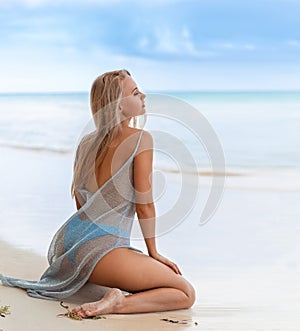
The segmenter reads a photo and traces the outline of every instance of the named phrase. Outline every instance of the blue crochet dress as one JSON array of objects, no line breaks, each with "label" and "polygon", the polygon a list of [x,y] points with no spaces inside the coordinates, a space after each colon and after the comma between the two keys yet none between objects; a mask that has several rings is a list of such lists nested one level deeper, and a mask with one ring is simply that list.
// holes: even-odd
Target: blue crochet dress
[{"label": "blue crochet dress", "polygon": [[133,173],[133,161],[142,136],[141,132],[134,150],[130,156],[117,172],[94,193],[82,189],[80,194],[85,195],[86,203],[64,223],[54,236],[50,245],[48,253],[49,266],[39,281],[32,281],[12,278],[0,275],[0,279],[4,285],[26,289],[29,296],[51,300],[60,300],[70,296],[79,290],[87,281],[97,263],[105,254],[118,247],[125,247],[141,252],[141,251],[130,246],[130,235],[135,212]]}]

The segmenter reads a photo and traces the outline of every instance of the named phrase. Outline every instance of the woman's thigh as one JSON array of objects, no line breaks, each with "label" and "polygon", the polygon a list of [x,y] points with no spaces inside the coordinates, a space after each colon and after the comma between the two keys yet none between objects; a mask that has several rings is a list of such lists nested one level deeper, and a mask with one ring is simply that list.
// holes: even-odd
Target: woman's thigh
[{"label": "woman's thigh", "polygon": [[191,284],[181,276],[175,273],[172,269],[158,261],[146,255],[127,248],[116,248],[107,254],[98,262],[91,275],[89,281],[96,284],[109,287],[116,287],[129,292],[136,292],[161,287],[170,287],[179,289],[183,291],[188,295],[194,290]]}]

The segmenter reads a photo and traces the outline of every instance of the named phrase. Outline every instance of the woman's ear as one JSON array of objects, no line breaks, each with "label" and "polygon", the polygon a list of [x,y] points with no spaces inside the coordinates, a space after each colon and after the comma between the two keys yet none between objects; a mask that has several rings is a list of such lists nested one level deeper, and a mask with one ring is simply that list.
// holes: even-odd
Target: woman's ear
[{"label": "woman's ear", "polygon": [[119,103],[119,111],[122,112],[123,110],[123,106],[122,101],[123,101],[122,99]]},{"label": "woman's ear", "polygon": [[119,115],[122,119],[124,117],[123,108],[120,104],[119,106]]},{"label": "woman's ear", "polygon": [[124,110],[121,104],[119,106],[119,115],[122,120],[125,118],[124,114]]}]

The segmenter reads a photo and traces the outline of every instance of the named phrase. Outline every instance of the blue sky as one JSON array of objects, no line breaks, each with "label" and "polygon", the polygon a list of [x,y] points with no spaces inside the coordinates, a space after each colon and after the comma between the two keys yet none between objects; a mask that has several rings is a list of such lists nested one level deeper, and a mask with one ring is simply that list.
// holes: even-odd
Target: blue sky
[{"label": "blue sky", "polygon": [[127,68],[142,88],[148,90],[223,90],[300,89],[300,0],[265,0],[239,1],[201,0],[197,1],[161,0],[123,0],[64,0],[0,0],[0,92],[19,91],[68,91],[89,90],[91,84],[96,76],[107,70]]}]

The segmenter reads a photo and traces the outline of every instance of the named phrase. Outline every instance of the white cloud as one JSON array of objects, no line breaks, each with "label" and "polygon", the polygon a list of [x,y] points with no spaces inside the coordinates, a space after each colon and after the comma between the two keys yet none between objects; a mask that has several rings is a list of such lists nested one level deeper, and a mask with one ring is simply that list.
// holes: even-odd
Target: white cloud
[{"label": "white cloud", "polygon": [[185,26],[180,29],[175,29],[168,26],[162,26],[154,28],[153,35],[144,36],[139,40],[138,44],[143,52],[146,53],[154,51],[159,55],[167,55],[177,57],[192,57],[196,58],[207,57],[213,57],[215,54],[215,52],[207,50],[200,50],[196,47],[191,34],[190,30]]},{"label": "white cloud", "polygon": [[290,40],[286,43],[290,46],[295,47],[299,47],[300,45],[300,40]]},{"label": "white cloud", "polygon": [[3,50],[2,55],[8,60],[0,62],[0,72],[5,79],[0,80],[0,92],[27,91],[35,92],[42,91],[57,91],[88,90],[96,76],[106,71],[124,68],[129,70],[140,87],[144,90],[215,90],[230,89],[234,90],[253,89],[300,89],[300,66],[295,66],[287,63],[281,66],[277,64],[252,64],[252,65],[220,63],[208,61],[195,63],[191,61],[162,61],[131,56],[117,55],[105,47],[98,47],[91,50],[87,56],[84,50],[66,50],[55,48],[50,52],[38,51],[29,49],[19,52],[18,48]]},{"label": "white cloud", "polygon": [[148,47],[150,43],[149,44],[149,40],[148,38],[144,36],[144,37],[141,38],[139,42],[139,44],[138,42],[140,48],[144,49]]},{"label": "white cloud", "polygon": [[29,47],[27,48],[19,48],[19,45],[14,45],[16,46],[1,50],[1,55],[7,60],[0,62],[0,69],[1,75],[6,78],[0,81],[0,92],[26,91],[51,91],[84,90],[88,89],[92,81],[96,75],[104,71],[124,67],[124,63],[119,61],[119,59],[104,46],[100,48],[91,50],[88,55],[82,50],[75,49],[71,47],[63,47],[57,46],[50,49]]},{"label": "white cloud", "polygon": [[15,38],[17,38],[23,42],[23,43],[34,42],[53,43],[58,44],[58,43],[62,44],[66,47],[71,40],[72,40],[72,36],[68,33],[65,31],[54,31],[56,30],[49,31],[35,30],[33,31],[22,31],[15,34]]},{"label": "white cloud", "polygon": [[158,52],[173,54],[177,54],[180,52],[179,45],[179,41],[173,34],[170,28],[169,27],[165,27],[164,29],[159,28],[155,30],[156,43],[155,47]]},{"label": "white cloud", "polygon": [[243,45],[243,48],[246,50],[252,50],[256,49],[256,46],[252,44],[247,44]]},{"label": "white cloud", "polygon": [[230,50],[235,51],[253,51],[257,49],[257,46],[251,43],[235,43],[224,41],[206,44],[202,50],[194,42],[191,31],[189,30],[187,26],[183,26],[180,30],[166,26],[164,27],[157,27],[154,31],[154,41],[151,45],[151,38],[143,37],[139,43],[140,47],[146,51],[147,49],[152,46],[155,51],[160,54],[183,57],[191,57],[196,59],[207,58],[215,58],[222,51]]},{"label": "white cloud", "polygon": [[55,7],[63,5],[65,6],[68,5],[75,5],[79,4],[86,5],[90,4],[95,5],[108,5],[122,2],[122,0],[68,0],[9,0],[11,1],[4,0],[0,0],[0,6],[3,7],[11,7],[16,5],[20,5],[25,7],[32,8],[47,6]]},{"label": "white cloud", "polygon": [[248,43],[244,44],[240,44],[228,42],[224,41],[225,42],[221,42],[213,43],[212,46],[214,48],[224,50],[242,50],[251,51],[256,49],[257,47],[253,44]]},{"label": "white cloud", "polygon": [[11,7],[17,5],[22,5],[28,7],[34,7],[42,5],[47,3],[47,1],[41,0],[12,0],[10,1],[0,0],[0,6],[3,7]]},{"label": "white cloud", "polygon": [[[122,3],[123,4],[127,2],[128,4],[135,3],[141,4],[140,0],[0,0],[0,7],[10,7],[14,5],[22,5],[26,7],[32,8],[45,6],[50,5],[50,6],[71,5],[78,5],[76,4],[83,5],[110,5],[118,3]],[[184,0],[151,0],[150,2],[146,1],[142,3],[146,8],[147,6],[151,7],[159,5],[172,4],[177,3],[184,2]]]}]

